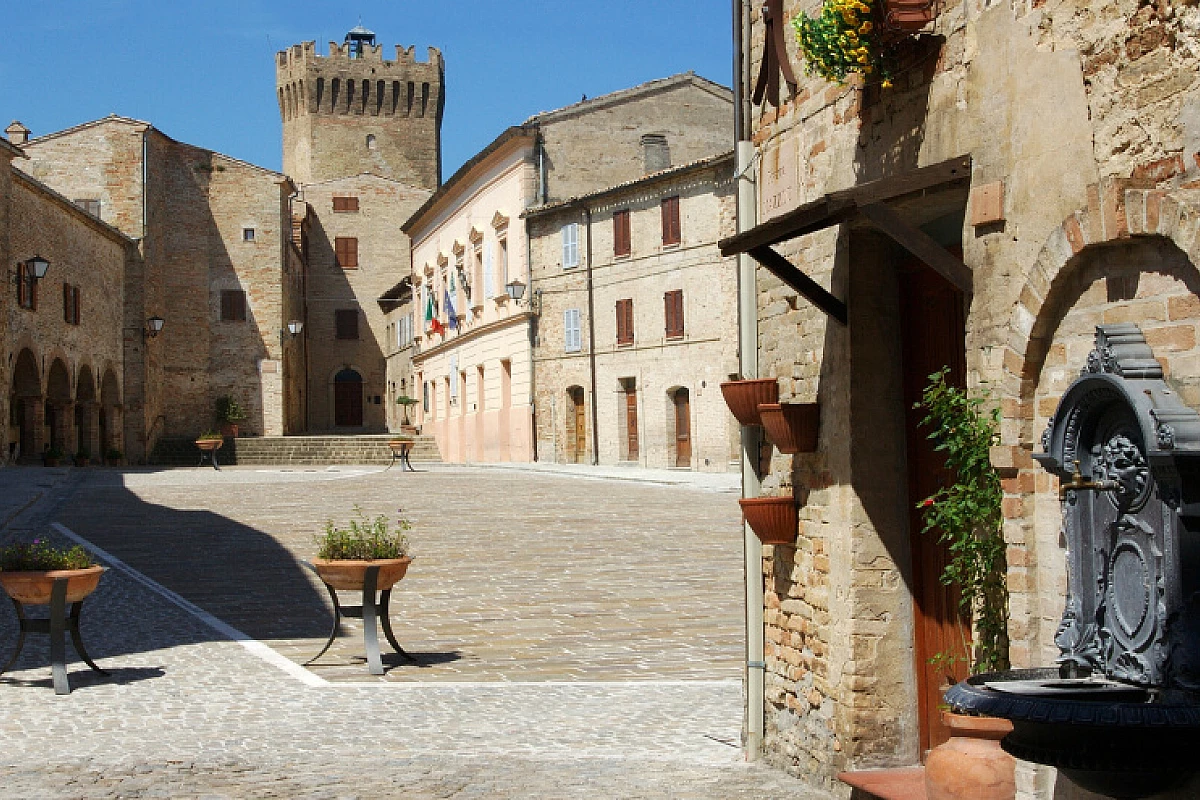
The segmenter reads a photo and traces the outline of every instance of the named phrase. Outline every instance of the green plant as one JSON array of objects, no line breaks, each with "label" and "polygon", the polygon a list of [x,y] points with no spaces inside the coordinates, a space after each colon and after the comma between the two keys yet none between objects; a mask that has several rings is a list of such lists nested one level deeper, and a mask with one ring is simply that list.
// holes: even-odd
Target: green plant
[{"label": "green plant", "polygon": [[[917,407],[927,412],[921,424],[932,429],[928,437],[945,457],[945,466],[954,480],[917,504],[923,515],[925,533],[935,533],[949,550],[949,559],[940,578],[943,584],[959,588],[961,609],[973,622],[973,647],[964,647],[971,654],[972,672],[987,672],[1008,669],[1008,595],[1006,583],[1006,548],[1003,536],[1002,486],[989,458],[989,449],[999,442],[1000,409],[986,396],[974,396],[946,382],[947,369],[932,375]],[[942,653],[930,660],[936,663],[951,663],[956,657]]]},{"label": "green plant", "polygon": [[369,560],[399,558],[407,555],[409,544],[405,532],[411,529],[410,523],[402,516],[398,518],[394,529],[390,528],[388,518],[384,515],[379,515],[370,520],[356,504],[353,516],[345,528],[336,527],[332,520],[327,521],[324,532],[315,537],[318,548],[318,558],[333,560]]},{"label": "green plant", "polygon": [[235,424],[246,418],[246,414],[236,399],[229,395],[225,395],[216,399],[214,408],[216,421],[220,424]]},{"label": "green plant", "polygon": [[849,74],[857,73],[867,80],[878,78],[884,87],[891,86],[891,72],[879,34],[881,13],[878,0],[824,0],[820,15],[814,18],[800,13],[792,21],[805,63],[806,73],[840,83],[845,82]]},{"label": "green plant", "polygon": [[396,398],[395,402],[403,407],[404,419],[404,424],[409,424],[409,409],[414,405],[418,404],[420,401],[414,398],[409,397],[405,395],[402,395]]},{"label": "green plant", "polygon": [[77,545],[70,548],[57,548],[39,539],[35,539],[30,543],[18,543],[0,549],[0,571],[37,571],[82,569],[92,566],[95,562],[83,547]]},{"label": "green plant", "polygon": [[216,431],[208,430],[196,437],[196,441],[211,441],[213,440],[222,441],[224,437]]}]

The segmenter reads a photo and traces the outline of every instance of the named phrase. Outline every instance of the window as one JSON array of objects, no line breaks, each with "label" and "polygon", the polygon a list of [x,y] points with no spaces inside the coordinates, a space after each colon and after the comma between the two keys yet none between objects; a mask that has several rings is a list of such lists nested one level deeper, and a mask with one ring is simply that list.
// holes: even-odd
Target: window
[{"label": "window", "polygon": [[38,283],[32,265],[22,262],[17,265],[17,299],[19,307],[36,311],[38,304]]},{"label": "window", "polygon": [[616,301],[616,313],[617,345],[629,345],[633,343],[634,339],[633,299],[624,299]]},{"label": "window", "polygon": [[98,218],[101,216],[101,201],[98,199],[75,199],[73,202],[84,211]]},{"label": "window", "polygon": [[684,336],[683,290],[675,290],[664,293],[665,325],[667,338],[679,338]]},{"label": "window", "polygon": [[628,256],[631,254],[631,239],[630,216],[629,210],[621,210],[613,213],[614,257]]},{"label": "window", "polygon": [[482,307],[484,298],[484,279],[483,246],[482,239],[479,239],[472,248],[472,264],[470,293],[471,297],[471,306],[476,307]]},{"label": "window", "polygon": [[347,237],[337,237],[335,240],[335,251],[337,263],[342,269],[358,269],[358,242],[357,238]]},{"label": "window", "polygon": [[500,294],[504,294],[506,290],[505,288],[508,282],[508,251],[507,236],[498,239],[498,258],[499,262],[497,272],[498,281]]},{"label": "window", "polygon": [[430,409],[430,389],[429,382],[423,380],[422,384],[423,400],[423,409],[425,413],[429,413]]},{"label": "window", "polygon": [[63,285],[63,307],[64,321],[69,324],[80,325],[80,288],[76,286],[65,283]]},{"label": "window", "polygon": [[679,197],[675,196],[663,199],[661,204],[662,212],[662,242],[664,246],[678,245],[681,241],[679,202]]},{"label": "window", "polygon": [[256,232],[254,228],[243,228],[242,233],[244,243],[245,242],[254,242],[256,237]]},{"label": "window", "polygon": [[333,211],[338,212],[357,212],[359,209],[359,201],[357,196],[336,196],[332,198],[333,206]]},{"label": "window", "polygon": [[562,227],[562,267],[565,269],[577,267],[579,263],[578,236],[579,227],[578,223],[570,223]]},{"label": "window", "polygon": [[398,349],[403,348],[412,343],[414,335],[414,318],[411,313],[400,318],[396,324],[396,345]]},{"label": "window", "polygon": [[240,290],[224,290],[221,294],[221,321],[246,321],[246,305],[245,292]]},{"label": "window", "polygon": [[581,352],[581,313],[580,309],[566,309],[564,312],[564,348],[565,352]]},{"label": "window", "polygon": [[343,309],[335,311],[335,320],[336,338],[340,340],[359,340],[359,314],[357,309]]},{"label": "window", "polygon": [[376,136],[373,134],[368,134],[366,138],[366,145],[368,150],[376,150]]}]

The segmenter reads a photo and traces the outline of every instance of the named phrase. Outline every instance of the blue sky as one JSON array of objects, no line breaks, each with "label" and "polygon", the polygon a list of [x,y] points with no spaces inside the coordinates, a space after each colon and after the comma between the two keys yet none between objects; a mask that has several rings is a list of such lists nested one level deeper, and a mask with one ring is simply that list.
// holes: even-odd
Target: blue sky
[{"label": "blue sky", "polygon": [[396,44],[441,47],[446,59],[447,104],[443,127],[443,178],[448,176],[503,129],[536,113],[689,69],[727,86],[731,78],[730,0],[609,0],[600,3],[431,0],[423,3],[376,0],[353,2],[267,2],[263,0],[30,0],[5,5],[5,47],[0,49],[0,128],[18,118],[38,136],[113,113],[149,121],[169,136],[274,169],[280,169],[280,123],[274,93],[274,52],[304,40],[317,40],[319,53],[359,22],[375,32],[388,55]]}]

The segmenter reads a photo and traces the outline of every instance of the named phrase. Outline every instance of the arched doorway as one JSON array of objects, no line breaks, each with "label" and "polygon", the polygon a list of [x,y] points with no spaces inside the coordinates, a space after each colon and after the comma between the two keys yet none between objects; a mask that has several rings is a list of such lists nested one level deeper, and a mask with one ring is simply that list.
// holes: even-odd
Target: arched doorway
[{"label": "arched doorway", "polygon": [[42,393],[40,377],[36,358],[30,350],[24,349],[19,353],[14,366],[13,381],[10,396],[10,429],[8,447],[9,461],[30,459],[39,456],[42,444],[41,434],[42,418]]},{"label": "arched doorway", "polygon": [[361,427],[363,423],[363,381],[361,375],[352,368],[345,368],[336,374],[334,381],[334,426],[339,427]]},{"label": "arched doorway", "polygon": [[103,454],[99,452],[100,445],[98,420],[99,410],[96,400],[96,388],[92,370],[86,364],[80,368],[76,383],[75,422],[75,435],[77,443],[77,451],[87,453],[89,459],[97,459]]},{"label": "arched doorway", "polygon": [[75,446],[74,437],[74,419],[71,383],[68,369],[61,359],[56,358],[52,363],[48,373],[45,409],[45,431],[44,440],[50,448],[64,455],[73,455]]},{"label": "arched doorway", "polygon": [[107,459],[112,451],[120,451],[122,439],[120,435],[122,424],[119,416],[121,407],[120,388],[114,371],[107,369],[101,382],[99,425],[100,455]]},{"label": "arched doorway", "polygon": [[583,387],[573,386],[567,389],[568,400],[566,425],[567,433],[567,458],[570,463],[584,463],[586,459],[587,447],[587,433],[585,404]]},{"label": "arched doorway", "polygon": [[688,388],[677,388],[671,395],[672,400],[674,424],[668,428],[673,431],[673,441],[668,444],[668,451],[674,451],[674,467],[691,467],[692,451],[690,429],[690,394]]}]

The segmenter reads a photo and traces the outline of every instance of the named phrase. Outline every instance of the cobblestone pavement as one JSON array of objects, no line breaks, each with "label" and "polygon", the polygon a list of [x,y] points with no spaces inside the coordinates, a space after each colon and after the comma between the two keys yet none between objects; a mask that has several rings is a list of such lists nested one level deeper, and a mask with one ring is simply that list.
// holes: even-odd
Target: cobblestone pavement
[{"label": "cobblestone pavement", "polygon": [[[736,505],[726,496],[687,489],[458,468],[405,476],[345,468],[339,471],[70,471],[0,532],[0,539],[35,534],[64,539],[58,521],[187,599],[176,602],[140,574],[112,568],[84,609],[83,634],[93,655],[112,676],[95,676],[79,660],[71,664],[72,695],[52,694],[44,637],[32,637],[15,669],[0,678],[0,798],[230,797],[377,798],[746,798],[806,796],[802,784],[777,771],[743,763],[737,744],[741,723],[739,586]],[[232,641],[188,609],[188,600],[294,659],[323,638],[328,603],[296,562],[323,516],[343,516],[356,501],[370,514],[404,505],[413,520],[417,560],[398,592],[405,602],[395,615],[397,636],[421,658],[419,668],[395,661],[386,681],[356,682],[365,672],[349,634],[332,660],[346,665],[315,670],[333,682],[297,679],[308,672],[259,657],[251,643]],[[0,611],[0,649],[12,646],[16,618]],[[196,561],[196,552],[240,558],[219,568]],[[326,615],[315,623],[295,621],[313,610]]]}]

